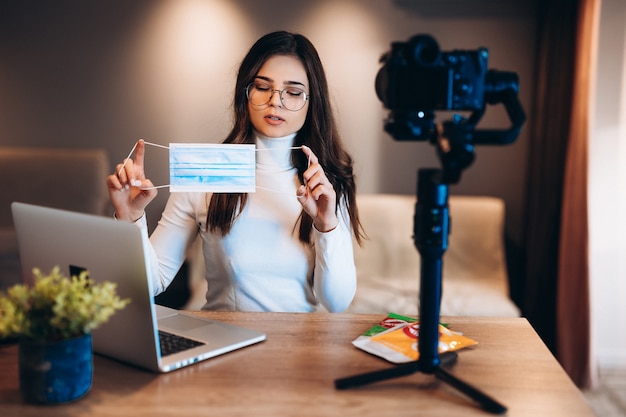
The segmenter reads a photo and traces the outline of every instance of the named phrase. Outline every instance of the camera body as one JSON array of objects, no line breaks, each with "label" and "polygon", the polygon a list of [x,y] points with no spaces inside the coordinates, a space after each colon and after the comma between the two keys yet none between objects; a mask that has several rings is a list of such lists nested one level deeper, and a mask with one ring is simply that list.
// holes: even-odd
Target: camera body
[{"label": "camera body", "polygon": [[434,140],[434,111],[482,111],[485,106],[485,95],[489,89],[488,82],[488,52],[486,48],[480,48],[476,50],[456,50],[448,52],[441,52],[435,38],[422,34],[413,36],[406,42],[393,42],[390,50],[380,59],[383,65],[377,74],[375,84],[376,94],[385,107],[391,111],[385,123],[385,130],[397,140]]},{"label": "camera body", "polygon": [[441,52],[436,41],[430,35],[416,35],[407,42],[394,42],[390,52],[382,57],[383,66],[379,71],[376,78],[376,94],[386,107],[394,111],[421,111],[428,112],[436,110],[478,110],[484,108],[485,83],[488,70],[488,52],[486,48],[468,51],[460,50]]}]

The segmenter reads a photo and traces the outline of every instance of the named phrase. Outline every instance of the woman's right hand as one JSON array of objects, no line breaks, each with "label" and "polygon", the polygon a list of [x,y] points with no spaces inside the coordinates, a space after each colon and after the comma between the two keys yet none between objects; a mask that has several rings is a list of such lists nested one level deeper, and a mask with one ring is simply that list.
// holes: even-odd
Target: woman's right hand
[{"label": "woman's right hand", "polygon": [[139,140],[136,147],[135,154],[135,160],[129,159],[117,165],[115,172],[107,177],[107,186],[110,198],[115,211],[116,218],[120,220],[135,221],[142,217],[146,206],[157,196],[157,191],[150,180],[145,178],[144,166],[145,144],[143,140]]}]

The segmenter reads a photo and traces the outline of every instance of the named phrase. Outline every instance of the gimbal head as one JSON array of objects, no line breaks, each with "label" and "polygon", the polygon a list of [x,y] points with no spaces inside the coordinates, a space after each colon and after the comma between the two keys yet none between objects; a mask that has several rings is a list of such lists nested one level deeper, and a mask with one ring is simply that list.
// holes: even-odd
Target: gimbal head
[{"label": "gimbal head", "polygon": [[[518,97],[519,86],[517,74],[487,69],[488,52],[486,48],[469,51],[456,50],[449,52],[440,52],[437,42],[430,35],[416,35],[404,43],[392,42],[392,50],[381,57],[383,65],[376,77],[376,93],[387,109],[391,110],[383,128],[395,139],[402,141],[427,140],[435,145],[444,172],[445,182],[454,183],[459,181],[462,170],[468,167],[474,161],[474,145],[505,145],[515,141],[525,120],[525,114]],[[486,111],[487,104],[494,105],[503,103],[511,124],[509,129],[476,130],[476,126]],[[470,117],[465,118],[455,113],[452,119],[435,125],[435,114],[436,110],[453,111],[471,111]]]}]

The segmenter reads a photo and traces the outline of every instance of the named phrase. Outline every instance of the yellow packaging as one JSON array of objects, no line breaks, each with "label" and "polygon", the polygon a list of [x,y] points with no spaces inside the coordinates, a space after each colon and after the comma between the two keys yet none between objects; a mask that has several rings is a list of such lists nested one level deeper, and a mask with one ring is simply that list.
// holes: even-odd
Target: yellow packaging
[{"label": "yellow packaging", "polygon": [[[419,336],[419,322],[403,322],[399,321],[397,325],[387,330],[373,334],[367,332],[353,341],[354,346],[394,363],[404,363],[417,360],[419,356],[418,348]],[[477,345],[476,341],[451,330],[439,324],[439,353],[458,350],[468,346]]]}]

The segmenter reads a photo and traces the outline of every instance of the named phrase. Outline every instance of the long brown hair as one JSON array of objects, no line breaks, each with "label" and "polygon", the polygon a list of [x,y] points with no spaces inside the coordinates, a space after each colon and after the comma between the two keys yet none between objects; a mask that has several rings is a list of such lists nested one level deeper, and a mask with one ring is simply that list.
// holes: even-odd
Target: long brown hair
[{"label": "long brown hair", "polygon": [[[353,171],[353,161],[342,145],[330,103],[327,80],[321,61],[314,46],[305,36],[282,31],[278,31],[263,36],[253,45],[241,63],[236,80],[233,110],[234,114],[234,127],[222,143],[254,143],[254,134],[247,107],[246,87],[254,78],[266,60],[275,55],[287,55],[297,57],[304,65],[310,85],[308,114],[304,125],[298,132],[294,140],[294,146],[306,145],[315,153],[337,195],[337,205],[342,199],[346,201],[351,224],[356,240],[360,245],[363,235],[356,203],[356,186]],[[247,194],[226,194],[214,193],[209,204],[207,219],[207,228],[213,232],[218,231],[224,236],[228,234],[247,201]],[[300,217],[299,240],[310,244],[313,219],[303,211]],[[296,168],[301,181],[303,173],[307,168],[307,160],[302,152],[292,152],[292,163]]]}]

